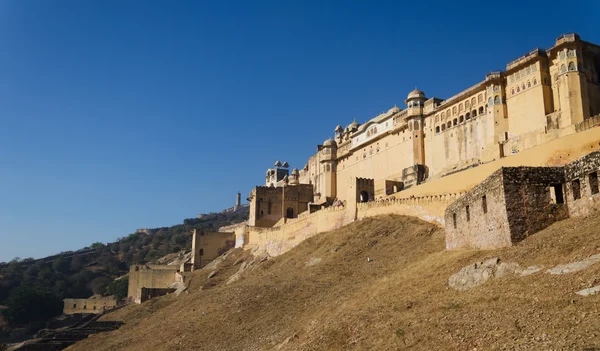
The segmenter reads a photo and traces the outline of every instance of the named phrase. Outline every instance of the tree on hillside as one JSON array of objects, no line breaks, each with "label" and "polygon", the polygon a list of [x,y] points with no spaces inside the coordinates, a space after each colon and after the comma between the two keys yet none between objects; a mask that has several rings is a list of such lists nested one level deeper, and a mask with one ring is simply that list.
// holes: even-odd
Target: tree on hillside
[{"label": "tree on hillside", "polygon": [[7,308],[2,311],[6,321],[12,325],[16,325],[21,326],[33,321],[45,320],[51,317],[58,315],[62,312],[63,302],[51,292],[33,287],[20,286],[12,290],[9,297],[6,302]]},{"label": "tree on hillside", "polygon": [[99,242],[94,242],[90,247],[90,248],[94,249],[98,249],[103,248],[106,246],[103,243]]},{"label": "tree on hillside", "polygon": [[107,287],[111,281],[111,279],[107,277],[98,277],[93,280],[91,284],[93,294],[103,295],[106,291]]},{"label": "tree on hillside", "polygon": [[127,275],[126,277],[116,280],[115,280],[109,284],[108,285],[106,290],[107,294],[112,295],[113,295],[119,299],[123,299],[127,297],[128,291],[128,284],[129,278]]}]

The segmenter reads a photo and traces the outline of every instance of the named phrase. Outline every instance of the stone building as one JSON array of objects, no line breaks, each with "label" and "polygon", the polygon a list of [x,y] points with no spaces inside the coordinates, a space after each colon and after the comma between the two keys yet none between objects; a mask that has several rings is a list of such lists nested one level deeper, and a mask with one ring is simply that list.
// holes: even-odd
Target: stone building
[{"label": "stone building", "polygon": [[194,230],[193,232],[192,249],[192,255],[191,262],[193,269],[198,269],[203,267],[230,249],[235,247],[235,242],[236,240],[235,233],[231,232],[206,232]]},{"label": "stone building", "polygon": [[[335,137],[317,146],[317,151],[299,172],[299,184],[313,184],[313,203],[330,203],[336,199],[343,201],[354,195],[348,193],[349,186],[356,178],[373,179],[375,199],[418,184],[523,151],[551,140],[576,132],[576,126],[600,112],[600,47],[580,39],[577,34],[567,34],[556,39],[555,45],[546,50],[536,49],[506,65],[506,70],[487,74],[482,81],[447,99],[429,97],[422,91],[416,89],[410,92],[405,100],[406,108],[394,107],[362,124],[354,121],[345,127],[339,125],[334,129]],[[286,174],[270,169],[267,174],[267,186],[274,186],[284,179]]]},{"label": "stone building", "polygon": [[64,304],[63,313],[66,314],[100,314],[107,310],[117,307],[118,302],[115,296],[105,296],[95,295],[91,297],[86,299],[68,298],[63,300]]},{"label": "stone building", "polygon": [[600,152],[593,152],[563,167],[503,167],[447,207],[445,215],[446,245],[447,249],[464,248],[477,248],[486,249],[504,247],[520,241],[557,221],[573,216],[581,216],[588,215],[600,209],[598,174],[600,170]]},{"label": "stone building", "polygon": [[287,184],[280,184],[277,186],[259,186],[254,188],[249,197],[250,205],[249,218],[248,222],[250,226],[266,227],[272,227],[281,220],[295,218],[302,212],[308,211],[309,207],[309,203],[313,200],[313,186],[310,184],[299,184],[297,178],[298,174],[298,170],[294,169],[290,178],[286,178]]},{"label": "stone building", "polygon": [[130,267],[128,288],[128,299],[133,302],[140,303],[142,302],[142,289],[145,289],[145,295],[158,296],[158,292],[149,292],[149,289],[158,289],[167,294],[173,283],[183,280],[180,273],[180,265],[161,265],[145,264],[143,265],[133,265]]}]

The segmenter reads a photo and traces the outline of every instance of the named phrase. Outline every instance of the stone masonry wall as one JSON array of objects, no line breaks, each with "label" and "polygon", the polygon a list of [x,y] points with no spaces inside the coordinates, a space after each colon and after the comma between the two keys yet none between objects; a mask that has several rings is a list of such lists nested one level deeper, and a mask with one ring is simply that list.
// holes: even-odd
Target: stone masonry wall
[{"label": "stone masonry wall", "polygon": [[518,242],[530,235],[545,228],[555,222],[568,218],[568,208],[563,204],[556,204],[552,201],[550,186],[563,184],[564,180],[564,171],[562,167],[512,167],[502,168],[507,217],[510,228],[511,242]]},{"label": "stone masonry wall", "polygon": [[[446,246],[447,250],[459,248],[495,248],[510,245],[510,229],[508,224],[503,185],[503,173],[501,168],[449,206],[445,212]],[[467,205],[469,214],[467,216]]]},{"label": "stone masonry wall", "polygon": [[[593,152],[570,164],[564,167],[565,179],[564,190],[570,216],[584,216],[592,214],[600,209],[600,195],[598,187],[598,179],[600,168],[600,152]],[[577,179],[579,182],[579,198],[575,197],[574,186]]]}]

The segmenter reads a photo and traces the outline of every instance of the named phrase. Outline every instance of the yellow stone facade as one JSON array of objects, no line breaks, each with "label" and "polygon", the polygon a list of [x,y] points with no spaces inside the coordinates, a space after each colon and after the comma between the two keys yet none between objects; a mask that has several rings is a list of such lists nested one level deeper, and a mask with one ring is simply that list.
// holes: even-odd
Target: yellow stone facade
[{"label": "yellow stone facade", "polygon": [[584,41],[576,34],[567,34],[558,38],[554,46],[546,50],[537,49],[507,64],[505,71],[488,73],[482,81],[448,99],[428,97],[424,92],[414,89],[405,100],[406,108],[402,109],[397,106],[361,125],[355,121],[344,127],[338,125],[335,129],[335,137],[324,142],[299,173],[299,184],[312,184],[314,188],[313,203],[331,203],[336,200],[346,201],[353,197],[356,178],[373,179],[375,188],[372,200],[421,183],[505,157],[575,132],[575,126],[600,112],[600,46]]}]

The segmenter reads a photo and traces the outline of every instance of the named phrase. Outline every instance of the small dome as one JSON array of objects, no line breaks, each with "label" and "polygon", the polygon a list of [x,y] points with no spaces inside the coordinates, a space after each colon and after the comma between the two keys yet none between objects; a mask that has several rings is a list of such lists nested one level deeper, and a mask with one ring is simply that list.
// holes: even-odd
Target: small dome
[{"label": "small dome", "polygon": [[389,110],[388,111],[387,113],[389,114],[393,114],[399,112],[400,110],[401,109],[396,106],[395,106]]},{"label": "small dome", "polygon": [[282,165],[283,168],[289,168],[289,165],[287,161],[284,161],[284,163]]},{"label": "small dome", "polygon": [[326,140],[325,140],[323,144],[324,147],[332,147],[336,145],[335,141],[334,141],[330,138]]},{"label": "small dome", "polygon": [[357,121],[355,120],[349,125],[348,125],[347,129],[349,129],[351,131],[358,128],[360,126],[359,123],[355,122]]},{"label": "small dome", "polygon": [[295,167],[292,171],[292,175],[297,175],[299,174],[299,170],[296,168]]},{"label": "small dome", "polygon": [[277,160],[274,165],[276,167],[281,167],[282,165],[280,161],[278,160]]},{"label": "small dome", "polygon": [[343,127],[342,129],[341,125],[338,124],[334,131],[334,132],[339,133],[343,132]]},{"label": "small dome", "polygon": [[409,93],[407,99],[420,98],[425,98],[425,93],[417,89],[415,89]]}]

